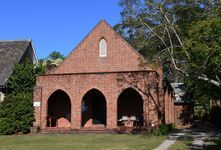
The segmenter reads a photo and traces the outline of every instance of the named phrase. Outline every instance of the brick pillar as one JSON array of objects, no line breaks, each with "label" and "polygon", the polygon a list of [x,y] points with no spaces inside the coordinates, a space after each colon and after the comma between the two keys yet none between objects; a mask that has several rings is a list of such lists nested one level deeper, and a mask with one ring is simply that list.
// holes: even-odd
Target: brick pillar
[{"label": "brick pillar", "polygon": [[33,127],[41,127],[41,112],[42,102],[41,104],[42,100],[42,88],[40,87],[35,87],[33,96],[33,100],[34,112],[35,122],[33,123]]},{"label": "brick pillar", "polygon": [[174,111],[174,98],[172,96],[172,92],[170,95],[170,100],[169,98],[170,102],[170,107],[171,111],[170,112],[171,118],[171,122],[169,123],[174,123],[175,125]]},{"label": "brick pillar", "polygon": [[71,127],[75,129],[80,129],[81,127],[81,114],[82,116],[81,111],[82,111],[81,108],[82,96],[81,98],[80,94],[73,94],[72,103],[71,119]]},{"label": "brick pillar", "polygon": [[165,123],[167,124],[174,123],[174,104],[172,94],[172,92],[167,90],[165,94]]},{"label": "brick pillar", "polygon": [[158,115],[159,112],[158,112],[160,108],[159,107],[159,101],[156,89],[154,89],[150,91],[149,104],[149,110],[150,120],[151,126],[158,126],[160,122],[160,119]]},{"label": "brick pillar", "polygon": [[106,127],[110,129],[118,128],[117,127],[117,97],[113,94],[112,96],[106,97],[107,107],[107,112],[106,117],[107,125]]},{"label": "brick pillar", "polygon": [[43,96],[41,100],[41,120],[40,125],[41,123],[41,128],[44,129],[47,127],[47,114],[48,116],[47,112],[47,108],[48,110],[47,105],[48,99],[47,98]]},{"label": "brick pillar", "polygon": [[145,127],[149,127],[150,126],[149,119],[150,119],[149,116],[149,98],[146,96],[142,95],[143,101],[143,116],[144,122],[143,122]]}]

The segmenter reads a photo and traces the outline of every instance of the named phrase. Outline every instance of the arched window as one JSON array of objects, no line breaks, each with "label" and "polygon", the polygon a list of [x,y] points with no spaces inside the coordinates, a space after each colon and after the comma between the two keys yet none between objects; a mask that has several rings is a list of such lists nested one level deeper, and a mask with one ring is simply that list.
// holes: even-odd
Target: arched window
[{"label": "arched window", "polygon": [[99,56],[102,57],[106,57],[107,55],[107,44],[105,40],[103,39],[102,39],[99,44]]}]

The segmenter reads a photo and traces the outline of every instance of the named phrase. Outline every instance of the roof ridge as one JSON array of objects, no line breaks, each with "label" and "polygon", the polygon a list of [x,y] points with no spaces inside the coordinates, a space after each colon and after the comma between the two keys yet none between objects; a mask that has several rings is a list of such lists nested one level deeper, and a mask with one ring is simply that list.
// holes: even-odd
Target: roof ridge
[{"label": "roof ridge", "polygon": [[9,40],[0,40],[0,42],[9,42],[22,41],[27,41],[31,42],[32,41],[31,37],[30,39],[21,39]]}]

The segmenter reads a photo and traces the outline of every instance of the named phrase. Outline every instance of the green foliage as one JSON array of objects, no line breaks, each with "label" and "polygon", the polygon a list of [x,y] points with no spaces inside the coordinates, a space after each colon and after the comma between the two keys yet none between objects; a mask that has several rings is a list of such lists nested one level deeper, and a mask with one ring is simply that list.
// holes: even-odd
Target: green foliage
[{"label": "green foliage", "polygon": [[154,1],[150,0],[120,0],[120,5],[122,8],[121,16],[123,20],[113,28],[120,34],[133,46],[151,63],[160,62],[164,67],[164,74],[170,82],[185,82],[187,85],[187,91],[189,95],[189,99],[195,99],[203,101],[215,100],[220,99],[221,87],[221,33],[221,1],[217,0],[211,1],[180,0]]},{"label": "green foliage", "polygon": [[8,95],[7,95],[1,105],[0,110],[1,108],[0,117],[0,134],[12,134],[20,132],[24,133],[28,132],[31,126],[32,126],[32,122],[34,121],[33,108],[32,97],[32,93],[12,93]]},{"label": "green foliage", "polygon": [[53,60],[60,59],[64,60],[65,58],[65,56],[59,52],[58,51],[54,51],[50,53],[48,57],[48,58]]},{"label": "green foliage", "polygon": [[197,99],[195,100],[194,113],[194,118],[195,120],[204,121],[208,121],[208,117],[210,106],[210,101],[203,99],[205,100]]},{"label": "green foliage", "polygon": [[45,72],[45,70],[44,59],[40,59],[38,62],[38,63],[35,67],[35,73],[38,75],[44,74]]},{"label": "green foliage", "polygon": [[36,75],[41,74],[43,74],[45,69],[43,65],[39,63],[38,65],[35,65],[31,63],[28,61],[24,62],[26,63],[20,64],[15,64],[12,74],[7,82],[7,86],[10,90],[10,91],[15,93],[24,92],[32,92],[35,85],[35,83]]},{"label": "green foliage", "polygon": [[193,22],[187,32],[188,35],[185,39],[186,49],[189,53],[191,57],[187,64],[187,69],[190,75],[190,76],[186,77],[186,82],[189,88],[190,92],[194,95],[194,99],[213,100],[218,100],[220,97],[220,89],[213,85],[201,80],[196,80],[198,76],[202,75],[206,75],[209,79],[216,79],[217,77],[221,78],[221,69],[220,71],[221,55],[221,19],[220,17],[216,17],[212,19],[208,19],[201,21]]},{"label": "green foliage", "polygon": [[34,65],[27,61],[23,64],[16,64],[14,68],[13,72],[7,83],[7,86],[10,90],[3,101],[0,106],[0,134],[12,134],[20,132],[24,133],[28,132],[34,120],[33,111],[34,113],[33,107],[32,94],[35,83],[36,74],[41,74],[43,69],[42,68],[38,66],[34,66]]},{"label": "green foliage", "polygon": [[9,79],[7,83],[7,87],[13,92],[17,93],[22,92],[28,92],[32,91],[35,84],[35,77],[36,71],[34,65],[27,61],[23,64],[15,64],[13,72]]},{"label": "green foliage", "polygon": [[40,73],[41,74],[45,73],[46,70],[49,70],[59,65],[65,58],[65,56],[59,52],[58,51],[54,51],[50,53],[47,58],[41,59],[40,58],[38,65],[37,63],[38,69]]},{"label": "green foliage", "polygon": [[161,124],[158,128],[153,131],[153,135],[158,135],[156,136],[164,135],[168,134],[174,127],[174,125],[172,124],[164,125],[166,124]]},{"label": "green foliage", "polygon": [[[185,32],[191,22],[204,19],[203,13],[206,13],[212,9],[206,6],[212,5],[204,1],[200,1],[197,3],[192,0],[171,0],[163,1],[141,0],[121,0],[119,4],[122,8],[121,16],[123,20],[113,28],[124,37],[150,61],[156,58],[156,55],[158,55],[164,59],[160,61],[167,62],[169,55],[165,50],[163,54],[161,51],[171,47],[170,40],[171,39],[175,49],[173,55],[176,57],[184,57],[185,55],[184,51],[181,50],[181,45],[179,45],[179,41],[176,37],[173,28],[176,30],[180,37],[185,36]],[[170,38],[166,31],[170,32]],[[203,15],[199,17],[199,15]]]},{"label": "green foliage", "polygon": [[209,118],[212,123],[218,127],[221,128],[221,116],[220,118],[221,114],[221,107],[219,106],[215,106],[210,109]]}]

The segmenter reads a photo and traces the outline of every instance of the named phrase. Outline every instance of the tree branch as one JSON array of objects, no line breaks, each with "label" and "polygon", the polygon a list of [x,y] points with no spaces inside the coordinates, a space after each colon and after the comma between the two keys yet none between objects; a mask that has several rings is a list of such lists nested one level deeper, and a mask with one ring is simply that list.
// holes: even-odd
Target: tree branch
[{"label": "tree branch", "polygon": [[147,23],[138,15],[138,19],[141,21],[142,21],[143,24],[156,36],[161,40],[165,47],[167,47],[167,46],[166,42],[162,39],[163,38],[159,36]]},{"label": "tree branch", "polygon": [[209,82],[210,83],[220,88],[221,88],[221,82],[215,81],[217,80],[210,79],[204,75],[203,76],[199,76],[198,79]]}]

